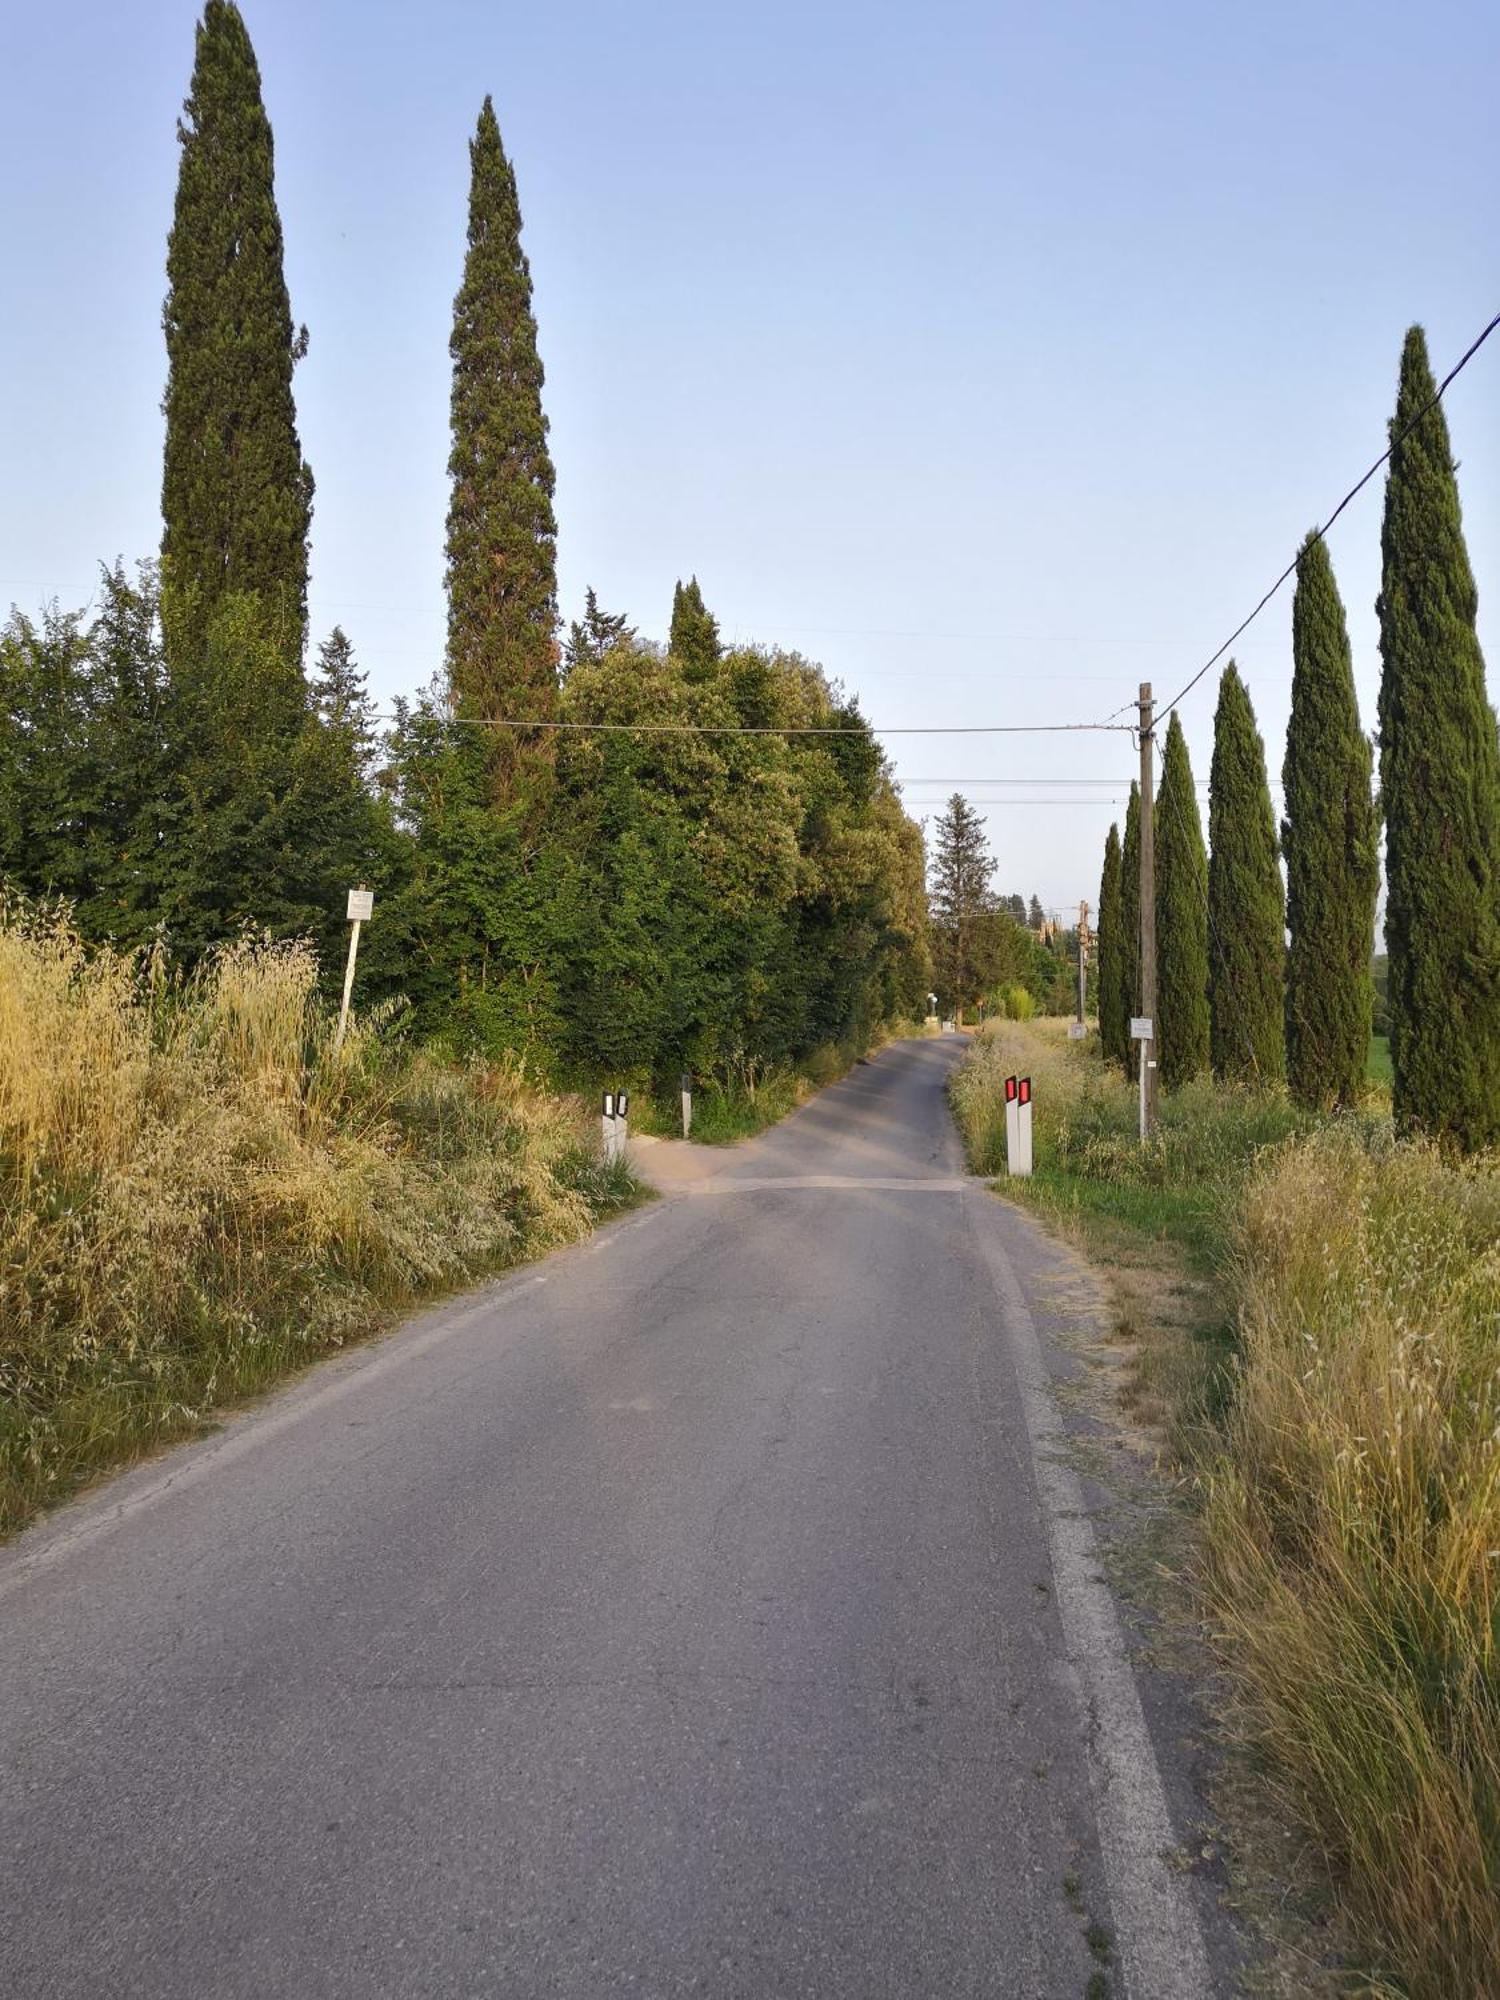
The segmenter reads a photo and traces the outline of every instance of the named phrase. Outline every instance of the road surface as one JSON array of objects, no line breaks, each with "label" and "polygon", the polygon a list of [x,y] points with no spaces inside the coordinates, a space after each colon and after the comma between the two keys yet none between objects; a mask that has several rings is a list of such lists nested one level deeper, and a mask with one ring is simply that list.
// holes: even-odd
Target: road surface
[{"label": "road surface", "polygon": [[1142,2000],[1190,2000],[1211,1990],[1189,1890],[1162,1856],[1177,1836],[1052,1403],[1025,1284],[1036,1232],[963,1173],[941,1090],[958,1043],[898,1044],[771,1133],[599,1236],[321,1369],[203,1442],[129,1474],[0,1553],[0,1990],[18,1996],[367,2000],[372,1996],[812,1996],[814,2000],[1083,1996],[1109,1933],[1108,1991]]}]

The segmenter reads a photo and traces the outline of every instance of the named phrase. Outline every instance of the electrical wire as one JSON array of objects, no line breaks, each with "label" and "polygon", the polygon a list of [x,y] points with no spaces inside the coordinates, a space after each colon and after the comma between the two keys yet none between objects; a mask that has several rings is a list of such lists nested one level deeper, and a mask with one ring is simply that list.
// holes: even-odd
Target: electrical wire
[{"label": "electrical wire", "polygon": [[[1402,431],[1391,439],[1385,450],[1340,501],[1323,525],[1313,531],[1310,540],[1322,540],[1344,511],[1387,462],[1397,445],[1405,440],[1441,402],[1447,389],[1500,324],[1500,314],[1496,314],[1438,385],[1433,396]],[[1251,612],[1167,704],[1156,712],[1157,721],[1171,713],[1255,620],[1295,572],[1301,549],[1262,597]]]},{"label": "electrical wire", "polygon": [[[439,717],[444,726],[450,723],[520,732],[579,733],[645,735],[813,737],[857,737],[880,741],[892,736],[941,735],[955,736],[1030,735],[1062,733],[1135,733],[1129,726],[1100,723],[1066,723],[1035,725],[934,725],[879,728],[872,724],[861,727],[843,727],[755,725],[721,725],[686,723],[610,723],[459,716]],[[402,720],[395,711],[375,711],[374,720]]]}]

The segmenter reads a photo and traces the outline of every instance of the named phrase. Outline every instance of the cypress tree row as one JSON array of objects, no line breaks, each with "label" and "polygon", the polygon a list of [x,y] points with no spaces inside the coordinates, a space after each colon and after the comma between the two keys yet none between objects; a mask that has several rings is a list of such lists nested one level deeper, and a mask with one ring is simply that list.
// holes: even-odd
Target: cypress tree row
[{"label": "cypress tree row", "polygon": [[[514,172],[505,154],[491,99],[486,96],[470,146],[471,175],[466,258],[452,329],[450,500],[447,520],[448,672],[450,691],[461,715],[553,719],[558,686],[555,475],[549,452],[529,266],[521,245],[521,217]],[[498,790],[503,798],[523,789],[523,773],[551,759],[550,733],[526,739],[496,730],[490,753]]]},{"label": "cypress tree row", "polygon": [[1378,602],[1383,670],[1379,702],[1381,786],[1386,816],[1387,936],[1394,1111],[1398,1128],[1423,1130],[1468,1151],[1500,1141],[1500,760],[1476,627],[1477,593],[1465,546],[1453,460],[1420,326],[1407,334],[1402,357],[1382,527],[1382,587]]},{"label": "cypress tree row", "polygon": [[1208,1066],[1209,1056],[1207,862],[1188,752],[1178,715],[1172,712],[1165,747],[1162,781],[1155,814],[1157,969],[1157,1010],[1155,1051],[1162,1083],[1170,1089],[1188,1080]]},{"label": "cypress tree row", "polygon": [[1129,1038],[1129,1018],[1139,1013],[1141,998],[1140,879],[1140,786],[1133,780],[1129,794],[1121,856],[1119,918],[1120,955],[1121,959],[1120,981],[1125,1019],[1125,1032],[1119,1058],[1127,1078],[1133,1074],[1137,1058],[1136,1051]]},{"label": "cypress tree row", "polygon": [[684,663],[690,680],[704,680],[712,674],[719,661],[721,650],[718,624],[706,608],[697,579],[694,575],[685,587],[680,580],[676,584],[669,635],[669,652]]},{"label": "cypress tree row", "polygon": [[1121,850],[1118,826],[1111,823],[1106,841],[1098,905],[1096,983],[1096,1003],[1101,1049],[1106,1059],[1127,1064],[1129,1011],[1124,984],[1125,964],[1120,933],[1121,915]]},{"label": "cypress tree row", "polygon": [[168,356],[163,493],[163,580],[176,605],[174,655],[203,643],[220,603],[233,596],[255,599],[277,655],[300,670],[306,635],[307,549],[314,483],[297,438],[292,373],[306,346],[306,329],[294,332],[284,275],[282,230],[274,196],[272,132],[263,106],[258,65],[243,20],[232,0],[208,0],[197,33],[194,71],[178,132],[182,153],[167,260],[168,290],[163,316]]},{"label": "cypress tree row", "polygon": [[1289,1088],[1295,1101],[1315,1111],[1345,1108],[1357,1101],[1365,1078],[1371,1018],[1371,963],[1378,874],[1378,815],[1371,794],[1371,750],[1360,724],[1344,610],[1324,540],[1310,534],[1299,555],[1293,610],[1293,687],[1283,775],[1285,798],[1282,844],[1287,874],[1286,1052]]},{"label": "cypress tree row", "polygon": [[1221,677],[1210,778],[1208,896],[1210,1040],[1213,1069],[1218,1077],[1266,1086],[1281,1082],[1285,1073],[1284,1001],[1285,903],[1263,744],[1244,685],[1232,660]]}]

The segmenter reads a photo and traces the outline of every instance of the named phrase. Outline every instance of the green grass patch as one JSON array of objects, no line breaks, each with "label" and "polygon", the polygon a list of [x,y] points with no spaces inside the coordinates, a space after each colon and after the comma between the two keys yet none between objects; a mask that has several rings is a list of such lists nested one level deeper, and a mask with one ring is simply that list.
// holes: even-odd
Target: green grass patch
[{"label": "green grass patch", "polygon": [[1389,1038],[1383,1035],[1372,1035],[1369,1044],[1366,1073],[1368,1080],[1388,1090],[1394,1080]]}]

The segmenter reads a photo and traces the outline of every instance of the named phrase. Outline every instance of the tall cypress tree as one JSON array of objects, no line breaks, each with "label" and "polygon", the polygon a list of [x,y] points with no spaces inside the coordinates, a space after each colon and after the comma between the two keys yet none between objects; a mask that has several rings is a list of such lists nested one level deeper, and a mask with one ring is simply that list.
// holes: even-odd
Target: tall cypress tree
[{"label": "tall cypress tree", "polygon": [[273,185],[273,142],[254,52],[233,0],[205,0],[189,94],[178,130],[181,151],[174,217],[168,245],[168,291],[163,317],[169,362],[163,482],[163,578],[179,609],[170,625],[180,648],[201,645],[218,607],[229,597],[254,598],[278,656],[299,669],[305,643],[308,543],[314,483],[299,444],[292,388],[293,367],[306,349],[306,329],[294,330],[283,270],[283,238]]},{"label": "tall cypress tree", "polygon": [[1344,610],[1324,540],[1310,534],[1299,555],[1293,611],[1293,687],[1283,776],[1286,814],[1282,827],[1290,937],[1286,976],[1286,1036],[1288,1081],[1294,1100],[1312,1109],[1345,1108],[1357,1100],[1365,1078],[1371,1018],[1373,928],[1378,876],[1378,818],[1371,792],[1371,750],[1360,724]]},{"label": "tall cypress tree", "polygon": [[1170,1088],[1190,1079],[1209,1064],[1209,1052],[1207,863],[1188,750],[1178,715],[1172,712],[1165,747],[1162,781],[1154,819],[1156,877],[1157,1011],[1155,1051],[1163,1084]]},{"label": "tall cypress tree", "polygon": [[1096,983],[1096,1007],[1102,1053],[1107,1059],[1124,1063],[1128,1057],[1129,1010],[1124,983],[1125,964],[1120,933],[1121,915],[1121,850],[1118,826],[1111,823],[1106,841],[1098,907]]},{"label": "tall cypress tree", "polygon": [[1139,1014],[1141,1005],[1140,904],[1140,797],[1138,784],[1133,781],[1130,789],[1121,854],[1119,920],[1121,961],[1120,982],[1124,998],[1125,1032],[1119,1058],[1127,1078],[1134,1073],[1138,1054],[1129,1037],[1129,1018]]},{"label": "tall cypress tree", "polygon": [[1382,534],[1382,587],[1378,602],[1383,668],[1379,705],[1381,785],[1386,817],[1387,936],[1395,1117],[1400,1128],[1425,1130],[1468,1151],[1500,1141],[1500,759],[1476,627],[1477,593],[1463,538],[1459,500],[1446,420],[1438,404],[1421,327],[1406,336],[1392,437]]},{"label": "tall cypress tree", "polygon": [[1232,660],[1221,677],[1210,778],[1208,890],[1210,1035],[1213,1067],[1219,1077],[1267,1086],[1280,1082],[1285,1074],[1284,1002],[1285,902],[1263,745],[1248,694]]},{"label": "tall cypress tree", "polygon": [[[471,174],[466,257],[451,338],[451,494],[447,522],[448,678],[461,715],[552,720],[558,684],[555,475],[549,452],[529,266],[521,245],[521,216],[514,173],[504,151],[492,101],[486,96],[470,148]],[[528,738],[497,731],[491,755],[499,790],[504,797],[520,788],[523,770],[551,758],[550,733]]]},{"label": "tall cypress tree", "polygon": [[710,678],[720,658],[721,648],[718,624],[706,608],[695,574],[685,586],[679,579],[675,589],[669,637],[669,652],[684,663],[689,681]]}]

